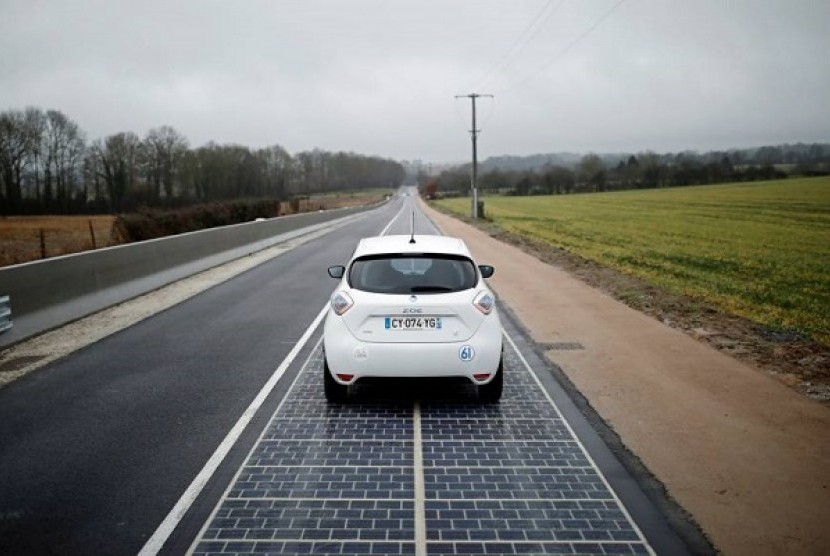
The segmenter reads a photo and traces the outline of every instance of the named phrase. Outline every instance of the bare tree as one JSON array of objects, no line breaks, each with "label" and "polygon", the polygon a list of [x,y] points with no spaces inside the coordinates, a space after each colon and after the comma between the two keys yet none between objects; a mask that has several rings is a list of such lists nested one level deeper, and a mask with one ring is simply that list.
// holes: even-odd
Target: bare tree
[{"label": "bare tree", "polygon": [[263,196],[279,199],[283,199],[288,183],[292,174],[293,164],[293,160],[291,156],[285,149],[278,145],[274,145],[256,152],[258,157],[262,162],[263,168]]},{"label": "bare tree", "polygon": [[572,193],[575,181],[575,176],[573,171],[560,165],[546,165],[545,170],[542,176],[542,180],[545,185],[547,194],[553,194]]},{"label": "bare tree", "polygon": [[137,135],[131,132],[122,132],[108,137],[104,140],[97,140],[93,145],[93,150],[100,162],[100,173],[106,185],[108,197],[112,208],[116,210],[121,209],[129,193],[134,193],[142,144]]},{"label": "bare tree", "polygon": [[606,169],[601,159],[598,155],[591,153],[583,157],[579,165],[579,174],[582,180],[583,180],[592,187],[593,191],[604,191],[606,180]]},{"label": "bare tree", "polygon": [[662,164],[658,155],[652,152],[648,151],[638,155],[638,167],[639,183],[644,187],[651,188],[655,188],[663,185],[664,176],[665,172],[665,168]]},{"label": "bare tree", "polygon": [[43,183],[41,178],[44,173],[44,155],[46,130],[48,126],[47,115],[40,108],[28,107],[25,111],[25,126],[31,142],[31,151],[29,155],[29,161],[22,185],[24,189],[23,194],[29,193],[42,208],[44,204],[44,192],[42,188]]},{"label": "bare tree", "polygon": [[24,173],[28,165],[33,162],[37,146],[37,140],[26,112],[15,110],[10,110],[0,114],[0,175],[2,182],[0,189],[0,198],[4,210],[14,212],[20,208],[22,197]]},{"label": "bare tree", "polygon": [[148,178],[153,188],[154,200],[158,201],[161,196],[162,187],[166,200],[174,197],[175,182],[185,155],[188,150],[188,142],[186,138],[170,126],[163,126],[149,131],[144,141]]},{"label": "bare tree", "polygon": [[44,199],[47,205],[52,198],[52,186],[54,185],[55,200],[60,208],[66,210],[76,193],[81,162],[85,149],[85,140],[77,124],[61,112],[54,110],[49,110],[46,114],[46,128],[41,151],[44,155]]},{"label": "bare tree", "polygon": [[[83,162],[83,172],[84,196],[89,202],[90,198],[97,206],[102,207],[106,197],[102,189],[104,182],[101,158],[96,147],[97,143],[95,143],[86,150]],[[90,186],[92,190],[90,194],[89,190]]]}]

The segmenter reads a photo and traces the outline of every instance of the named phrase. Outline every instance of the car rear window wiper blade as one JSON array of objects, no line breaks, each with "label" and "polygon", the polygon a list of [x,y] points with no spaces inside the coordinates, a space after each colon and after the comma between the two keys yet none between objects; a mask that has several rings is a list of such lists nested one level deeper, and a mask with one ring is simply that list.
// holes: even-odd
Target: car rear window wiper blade
[{"label": "car rear window wiper blade", "polygon": [[411,292],[414,293],[440,292],[450,292],[454,291],[454,288],[443,286],[415,286],[411,288]]}]

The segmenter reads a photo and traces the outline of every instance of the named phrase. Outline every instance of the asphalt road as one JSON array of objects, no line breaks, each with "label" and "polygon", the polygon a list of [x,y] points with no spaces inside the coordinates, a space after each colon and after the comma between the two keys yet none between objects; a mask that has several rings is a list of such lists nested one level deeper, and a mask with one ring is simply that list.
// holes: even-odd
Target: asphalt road
[{"label": "asphalt road", "polygon": [[[635,553],[683,553],[684,548],[640,490],[567,399],[508,314],[505,327],[515,342],[510,361],[514,379],[500,408],[484,410],[464,400],[464,390],[443,392],[460,401],[459,406],[405,389],[380,396],[369,388],[352,408],[332,413],[319,398],[319,328],[312,335],[223,462],[153,550],[176,555],[187,551],[237,553],[239,537],[270,531],[272,543],[261,549],[285,553],[312,550],[319,553],[417,553],[425,547],[432,553],[487,549],[475,535],[497,522],[481,522],[484,511],[511,509],[508,501],[534,501],[527,509],[541,511],[510,523],[508,538],[489,539],[506,551],[564,551],[562,541],[597,550],[627,549]],[[409,232],[412,198],[402,197],[337,231],[310,242],[172,308],[56,362],[0,390],[0,554],[136,554],[159,528],[223,439],[323,308],[334,285],[325,270],[328,265],[345,263],[360,236]],[[309,455],[300,467],[316,466],[317,481],[359,481],[338,466],[320,459],[318,452],[380,450],[397,462],[376,468],[368,461],[361,476],[391,472],[392,479],[346,493],[332,487],[309,494],[308,481],[289,470],[298,464],[274,463],[271,492],[262,496],[272,504],[307,502],[314,511],[317,503],[385,502],[360,511],[397,509],[399,517],[380,524],[362,519],[354,526],[369,531],[347,539],[368,543],[347,545],[345,538],[333,543],[333,524],[299,520],[296,527],[283,523],[279,539],[268,524],[232,532],[221,547],[204,542],[223,538],[216,521],[232,500],[264,438],[280,450]],[[448,441],[456,451],[505,450],[504,431],[528,445],[507,455],[505,463],[467,462],[465,479],[433,457]],[[572,517],[566,527],[570,540],[547,536],[563,508],[543,506],[548,502],[589,503],[600,501],[614,519]],[[421,472],[427,482],[419,503],[410,477],[419,472],[410,438],[386,438],[384,426],[404,435],[413,434],[417,423],[423,433]],[[575,481],[560,481],[565,465],[540,463],[562,459],[563,440],[594,493],[582,499]],[[416,531],[416,522],[427,525],[422,545],[389,535],[388,530]],[[471,504],[477,520],[454,524],[441,517],[466,509]],[[429,231],[429,222],[416,210],[416,231]],[[415,517],[413,504],[425,504],[426,520]],[[595,531],[620,530],[619,539]],[[452,437],[459,427],[466,427],[465,438]],[[501,423],[501,434],[487,427],[492,422]],[[442,502],[441,489],[457,493]],[[579,528],[594,529],[595,542]],[[459,494],[476,487],[479,497]],[[498,487],[487,481],[501,476]]]}]

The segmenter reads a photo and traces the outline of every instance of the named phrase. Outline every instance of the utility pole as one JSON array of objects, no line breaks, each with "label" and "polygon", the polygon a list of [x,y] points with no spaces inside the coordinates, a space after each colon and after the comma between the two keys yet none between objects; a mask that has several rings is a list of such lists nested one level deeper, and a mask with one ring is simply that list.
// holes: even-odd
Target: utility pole
[{"label": "utility pole", "polygon": [[492,94],[483,94],[472,93],[465,95],[456,95],[456,98],[470,98],[472,106],[472,129],[470,130],[472,142],[472,162],[471,173],[472,203],[472,219],[479,219],[478,191],[477,184],[477,135],[482,130],[478,130],[476,126],[476,99],[480,97],[486,97],[493,98]]}]

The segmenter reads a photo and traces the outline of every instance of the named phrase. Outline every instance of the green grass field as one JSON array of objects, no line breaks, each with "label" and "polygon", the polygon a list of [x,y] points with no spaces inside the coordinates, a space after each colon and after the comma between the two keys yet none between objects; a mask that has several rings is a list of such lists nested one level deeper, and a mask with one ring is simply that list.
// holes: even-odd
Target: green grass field
[{"label": "green grass field", "polygon": [[[830,177],[722,185],[564,196],[524,197],[485,197],[486,213],[501,229],[544,241],[600,263],[640,277],[657,286],[711,302],[726,311],[777,328],[798,330],[830,346]],[[439,205],[459,214],[469,213],[469,198],[440,200]]]}]

